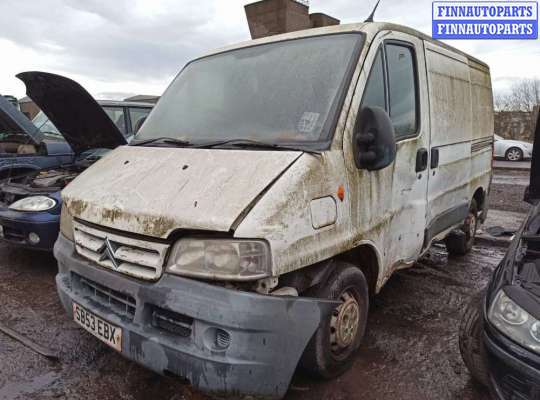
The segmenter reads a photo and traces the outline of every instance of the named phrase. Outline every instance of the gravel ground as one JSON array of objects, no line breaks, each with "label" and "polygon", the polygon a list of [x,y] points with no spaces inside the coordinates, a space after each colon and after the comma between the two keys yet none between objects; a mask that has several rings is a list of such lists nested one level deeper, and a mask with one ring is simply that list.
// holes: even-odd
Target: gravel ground
[{"label": "gravel ground", "polygon": [[525,189],[528,184],[529,175],[529,171],[507,171],[495,170],[495,174],[493,179],[493,183],[491,187],[490,204],[490,208],[507,211],[526,213],[529,209],[529,205],[523,201],[524,193]]},{"label": "gravel ground", "polygon": [[[297,400],[334,399],[453,399],[488,400],[487,392],[472,382],[459,354],[457,336],[460,318],[470,296],[484,286],[504,253],[503,248],[476,245],[470,254],[462,258],[448,259],[444,247],[436,245],[414,267],[394,274],[380,294],[372,300],[367,335],[352,369],[334,381],[315,381],[297,372],[286,398]],[[0,334],[0,400],[31,399],[99,399],[130,400],[155,399],[178,400],[205,399],[203,395],[171,378],[161,377],[126,360],[79,328],[67,318],[57,298],[54,281],[56,266],[53,256],[0,246],[0,322],[59,353],[60,362],[51,362],[8,337]],[[518,192],[511,184],[494,184],[492,204],[499,209],[516,211]]]}]

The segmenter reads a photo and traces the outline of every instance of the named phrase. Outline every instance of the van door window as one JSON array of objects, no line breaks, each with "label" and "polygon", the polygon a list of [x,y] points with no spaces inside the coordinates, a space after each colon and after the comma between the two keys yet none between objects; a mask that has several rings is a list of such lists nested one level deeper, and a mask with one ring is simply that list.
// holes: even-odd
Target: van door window
[{"label": "van door window", "polygon": [[413,49],[407,46],[394,44],[388,44],[385,46],[387,63],[390,111],[390,116],[394,126],[396,139],[402,138],[416,134],[418,125],[417,120],[417,103],[416,76]]},{"label": "van door window", "polygon": [[386,110],[385,88],[384,77],[384,67],[381,48],[379,50],[375,59],[365,88],[364,95],[361,105],[361,107],[367,106],[372,107],[376,106]]}]

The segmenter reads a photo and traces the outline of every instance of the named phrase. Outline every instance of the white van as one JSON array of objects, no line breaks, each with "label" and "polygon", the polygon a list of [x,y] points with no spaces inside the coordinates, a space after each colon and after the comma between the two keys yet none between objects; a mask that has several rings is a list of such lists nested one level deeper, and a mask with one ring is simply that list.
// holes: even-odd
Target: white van
[{"label": "white van", "polygon": [[478,221],[485,219],[490,182],[493,135],[492,96],[489,68],[482,62],[411,29],[387,23],[367,23],[308,30],[256,40],[225,48],[190,62],[174,80],[130,145],[118,148],[88,169],[64,190],[60,237],[54,251],[60,265],[56,283],[64,306],[76,322],[127,357],[159,373],[182,377],[199,389],[213,393],[240,393],[272,398],[283,397],[297,365],[323,378],[335,377],[349,367],[365,333],[370,296],[377,294],[395,270],[412,266],[434,240],[445,240],[450,254],[465,254],[472,246]]}]

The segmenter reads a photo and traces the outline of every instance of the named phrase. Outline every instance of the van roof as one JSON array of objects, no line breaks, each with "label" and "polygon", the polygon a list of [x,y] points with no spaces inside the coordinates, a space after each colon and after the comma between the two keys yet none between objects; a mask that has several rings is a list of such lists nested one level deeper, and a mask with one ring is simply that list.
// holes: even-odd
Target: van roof
[{"label": "van roof", "polygon": [[362,32],[368,36],[367,40],[370,42],[378,32],[385,30],[391,30],[406,33],[417,37],[465,57],[489,69],[488,65],[482,61],[460,50],[434,39],[428,35],[409,27],[387,22],[373,22],[371,23],[358,23],[338,25],[309,29],[271,36],[239,43],[217,49],[206,54],[206,56],[212,55],[235,49],[253,46],[256,45],[277,42],[287,40],[327,34],[343,33]]}]

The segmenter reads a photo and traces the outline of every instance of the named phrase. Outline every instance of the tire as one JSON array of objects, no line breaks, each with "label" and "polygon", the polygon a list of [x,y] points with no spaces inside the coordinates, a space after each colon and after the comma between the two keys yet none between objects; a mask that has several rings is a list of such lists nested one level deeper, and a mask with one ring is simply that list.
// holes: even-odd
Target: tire
[{"label": "tire", "polygon": [[473,199],[470,206],[468,215],[463,224],[459,229],[459,233],[451,232],[445,240],[445,245],[450,256],[462,256],[467,254],[472,249],[478,225],[478,213],[476,201]]},{"label": "tire", "polygon": [[523,152],[520,148],[516,147],[512,147],[506,151],[505,154],[505,160],[510,161],[522,161],[524,156]]},{"label": "tire", "polygon": [[[369,305],[369,291],[365,276],[359,268],[347,263],[339,262],[328,280],[310,289],[306,295],[317,298],[334,300],[341,299],[342,303],[331,315],[322,320],[317,330],[307,346],[300,362],[300,368],[317,378],[330,379],[340,375],[346,371],[350,366],[365,334]],[[354,313],[356,309],[356,318]]]},{"label": "tire", "polygon": [[485,295],[483,291],[473,296],[465,311],[460,324],[459,335],[459,345],[461,356],[473,379],[485,387],[489,387],[489,375],[487,367],[486,351],[482,336],[484,329],[483,310],[482,308]]}]

